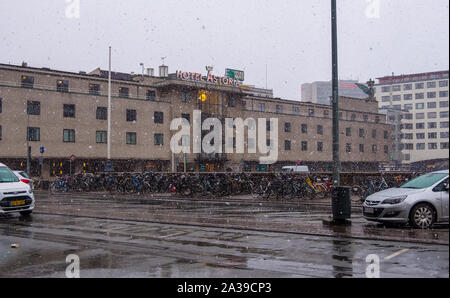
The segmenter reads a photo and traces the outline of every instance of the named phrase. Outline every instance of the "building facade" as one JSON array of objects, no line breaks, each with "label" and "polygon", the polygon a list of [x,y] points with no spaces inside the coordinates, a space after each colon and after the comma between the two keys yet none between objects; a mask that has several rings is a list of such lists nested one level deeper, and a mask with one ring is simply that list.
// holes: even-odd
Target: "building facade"
[{"label": "building facade", "polygon": [[[330,99],[332,95],[332,81],[317,81],[319,82],[307,83],[301,85],[301,102],[308,102],[320,104],[330,105],[331,103]],[[356,85],[359,81],[349,80],[339,80],[339,96],[363,99],[367,98],[367,94],[366,94]]]},{"label": "building facade", "polygon": [[[310,165],[313,170],[331,171],[332,159],[332,114],[330,106],[267,97],[261,90],[255,92],[229,78],[181,71],[170,75],[165,71],[163,76],[135,75],[112,72],[111,155],[114,170],[119,171],[266,171],[298,163]],[[42,155],[44,178],[76,172],[100,172],[104,170],[107,150],[108,73],[99,69],[89,73],[75,73],[23,66],[0,65],[0,160],[13,168],[26,168],[27,150],[27,138],[31,148],[32,163],[31,168],[33,177],[40,174],[40,159]],[[340,97],[341,158],[343,170],[353,171],[377,169],[379,163],[387,161],[391,153],[391,126],[386,123],[386,116],[378,113],[378,105],[375,99],[360,99]],[[245,153],[226,153],[225,149],[217,153],[195,153],[193,119],[195,111],[200,112],[202,122],[209,118],[217,119],[225,127],[225,118],[254,119],[253,125],[266,120],[266,145],[270,148],[277,144],[278,153],[276,163],[267,165],[260,162],[260,157],[267,154],[249,152],[257,146],[257,141],[249,137],[249,132],[245,130]],[[170,142],[178,130],[171,128],[172,119],[185,118],[191,125],[190,134],[180,140],[191,149],[189,153],[172,153]],[[273,120],[278,122],[278,136],[275,142],[269,140]],[[209,130],[201,130],[202,140]],[[228,141],[235,146],[235,137]],[[40,147],[45,147],[45,152],[41,155]],[[74,164],[68,160],[73,156]],[[226,142],[224,132],[221,137]]]},{"label": "building facade", "polygon": [[448,71],[441,71],[425,73],[395,76],[389,76],[378,78],[378,83],[376,86],[376,96],[380,109],[391,109],[409,111],[401,120],[400,148],[394,148],[394,152],[400,150],[403,155],[403,163],[408,164],[428,160],[448,158],[449,152],[449,102]]}]

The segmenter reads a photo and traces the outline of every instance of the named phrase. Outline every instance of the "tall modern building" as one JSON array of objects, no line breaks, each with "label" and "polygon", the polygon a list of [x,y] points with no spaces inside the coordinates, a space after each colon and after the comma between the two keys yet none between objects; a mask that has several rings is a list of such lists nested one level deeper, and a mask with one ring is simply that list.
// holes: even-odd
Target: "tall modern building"
[{"label": "tall modern building", "polygon": [[[301,85],[301,102],[310,102],[312,103],[329,105],[331,104],[330,99],[332,95],[332,81],[319,81],[311,83],[306,83]],[[339,96],[363,99],[367,99],[367,95],[356,85],[359,81],[349,80],[340,80],[339,83]]]},{"label": "tall modern building", "polygon": [[[449,94],[448,79],[449,71],[433,72],[393,76],[395,75],[376,78],[379,82],[376,86],[376,98],[379,104],[379,109],[389,109],[409,111],[401,120],[400,135],[401,139],[400,148],[394,148],[393,152],[400,150],[403,155],[402,159],[404,164],[436,159],[448,159],[449,153]],[[394,142],[393,146],[397,146]]]}]

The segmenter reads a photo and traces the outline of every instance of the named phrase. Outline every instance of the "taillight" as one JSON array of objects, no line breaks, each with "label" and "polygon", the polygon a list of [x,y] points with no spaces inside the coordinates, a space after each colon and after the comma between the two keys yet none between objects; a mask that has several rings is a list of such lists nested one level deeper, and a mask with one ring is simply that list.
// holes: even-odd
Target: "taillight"
[{"label": "taillight", "polygon": [[176,187],[174,186],[172,186],[172,191],[175,192],[176,191]]},{"label": "taillight", "polygon": [[27,184],[30,184],[31,182],[31,180],[27,179],[20,179],[21,181]]}]

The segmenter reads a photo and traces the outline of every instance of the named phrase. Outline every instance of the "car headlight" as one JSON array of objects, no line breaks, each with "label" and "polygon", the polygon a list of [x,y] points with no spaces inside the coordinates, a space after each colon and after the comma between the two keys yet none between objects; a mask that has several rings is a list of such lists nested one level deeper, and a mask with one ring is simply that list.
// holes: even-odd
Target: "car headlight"
[{"label": "car headlight", "polygon": [[402,196],[386,199],[381,203],[383,204],[398,204],[403,202],[407,197],[407,195],[403,195],[405,196]]}]

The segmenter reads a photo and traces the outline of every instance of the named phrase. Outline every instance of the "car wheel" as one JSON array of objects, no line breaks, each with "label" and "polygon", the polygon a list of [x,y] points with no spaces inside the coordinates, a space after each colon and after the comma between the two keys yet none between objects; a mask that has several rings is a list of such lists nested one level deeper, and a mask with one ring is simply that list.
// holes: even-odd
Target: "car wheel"
[{"label": "car wheel", "polygon": [[20,212],[20,215],[23,216],[27,216],[31,215],[32,211],[33,210],[27,210],[29,211],[24,211]]},{"label": "car wheel", "polygon": [[429,229],[434,223],[436,220],[436,215],[434,209],[428,204],[421,203],[413,207],[410,214],[410,224],[415,228],[425,229]]}]

